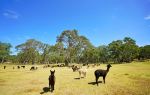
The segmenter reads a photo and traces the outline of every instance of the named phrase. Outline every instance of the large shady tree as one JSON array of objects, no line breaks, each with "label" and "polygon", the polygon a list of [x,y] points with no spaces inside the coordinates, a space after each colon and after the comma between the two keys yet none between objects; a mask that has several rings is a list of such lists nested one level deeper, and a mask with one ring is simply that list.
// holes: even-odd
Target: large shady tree
[{"label": "large shady tree", "polygon": [[41,42],[34,39],[30,39],[28,40],[24,43],[20,44],[21,45],[16,46],[16,49],[19,51],[18,56],[20,64],[21,63],[25,63],[23,64],[27,63],[31,63],[30,62],[33,64],[36,62],[38,62],[40,58],[39,59],[39,54],[41,49],[42,43]]},{"label": "large shady tree", "polygon": [[79,59],[81,58],[83,52],[88,46],[92,46],[88,39],[87,38],[83,36],[79,36],[78,31],[76,30],[66,30],[62,32],[61,35],[60,34],[57,38],[57,42],[61,43],[62,45],[63,43],[64,54],[65,64],[68,65],[68,63],[76,62],[79,63]]},{"label": "large shady tree", "polygon": [[6,60],[9,56],[11,52],[10,51],[11,46],[12,48],[11,44],[7,43],[0,42],[0,63],[2,63],[6,61]]}]

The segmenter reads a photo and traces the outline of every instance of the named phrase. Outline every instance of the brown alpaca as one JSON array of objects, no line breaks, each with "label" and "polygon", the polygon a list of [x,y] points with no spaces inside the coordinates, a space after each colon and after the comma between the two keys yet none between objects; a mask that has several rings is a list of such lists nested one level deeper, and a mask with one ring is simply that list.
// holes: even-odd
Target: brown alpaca
[{"label": "brown alpaca", "polygon": [[98,87],[98,81],[99,77],[103,77],[103,80],[105,84],[105,79],[107,74],[109,71],[110,67],[112,67],[109,63],[107,66],[107,70],[105,70],[99,69],[95,71],[95,76],[97,85]]},{"label": "brown alpaca", "polygon": [[50,70],[51,74],[49,77],[49,87],[51,90],[51,92],[53,92],[55,83],[55,75],[54,77],[55,70],[53,71]]}]

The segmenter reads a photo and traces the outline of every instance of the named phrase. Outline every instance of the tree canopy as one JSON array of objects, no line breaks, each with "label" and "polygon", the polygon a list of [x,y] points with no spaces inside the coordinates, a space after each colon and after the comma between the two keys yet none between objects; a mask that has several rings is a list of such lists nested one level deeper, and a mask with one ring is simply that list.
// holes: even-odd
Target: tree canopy
[{"label": "tree canopy", "polygon": [[41,64],[60,63],[64,63],[67,65],[70,63],[100,63],[98,62],[107,63],[107,62],[122,63],[124,62],[129,63],[136,59],[142,60],[146,59],[150,59],[150,45],[148,45],[140,47],[137,45],[135,40],[129,37],[125,37],[123,40],[119,40],[113,41],[107,45],[101,45],[97,47],[93,46],[89,39],[82,35],[79,35],[79,32],[76,30],[66,30],[61,33],[61,34],[57,36],[56,44],[54,45],[50,45],[42,42],[35,39],[29,39],[25,42],[20,44],[15,47],[18,52],[17,55],[10,55],[11,51],[10,52],[11,45],[10,43],[6,43],[0,42],[0,62],[2,63],[8,61],[10,61],[14,63],[29,64]]}]

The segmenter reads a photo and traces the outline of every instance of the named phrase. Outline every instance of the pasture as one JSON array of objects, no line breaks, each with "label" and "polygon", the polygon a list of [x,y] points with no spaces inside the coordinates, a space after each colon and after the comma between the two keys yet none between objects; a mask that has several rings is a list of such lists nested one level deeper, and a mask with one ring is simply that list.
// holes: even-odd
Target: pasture
[{"label": "pasture", "polygon": [[134,63],[126,64],[112,64],[112,67],[108,73],[106,79],[106,84],[103,84],[102,77],[99,78],[99,86],[95,85],[95,80],[94,71],[99,68],[104,69],[106,69],[106,64],[102,64],[99,66],[93,67],[89,67],[87,70],[87,74],[86,78],[83,78],[79,79],[79,73],[77,72],[73,72],[71,68],[65,67],[54,67],[56,80],[55,89],[53,93],[50,92],[48,88],[48,78],[50,74],[50,69],[53,69],[51,68],[43,68],[43,66],[42,65],[38,65],[38,69],[36,70],[30,71],[30,69],[31,65],[26,65],[26,67],[24,70],[23,68],[19,69],[15,68],[16,69],[12,69],[14,65],[6,65],[7,66],[5,70],[3,69],[4,65],[0,65],[0,95],[150,95],[150,62],[132,62]]}]

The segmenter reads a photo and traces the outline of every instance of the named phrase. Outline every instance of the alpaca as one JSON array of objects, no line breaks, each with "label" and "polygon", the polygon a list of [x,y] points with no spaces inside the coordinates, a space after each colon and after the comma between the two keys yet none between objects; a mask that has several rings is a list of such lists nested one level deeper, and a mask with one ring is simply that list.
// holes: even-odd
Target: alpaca
[{"label": "alpaca", "polygon": [[53,71],[50,70],[51,74],[49,77],[49,87],[51,90],[51,92],[53,92],[55,83],[55,75],[54,77],[55,70]]},{"label": "alpaca", "polygon": [[37,70],[39,68],[37,67],[32,66],[30,69],[31,70]]},{"label": "alpaca", "polygon": [[109,71],[110,67],[112,67],[109,63],[107,66],[107,70],[105,70],[99,69],[95,71],[95,76],[97,85],[98,87],[98,81],[99,77],[103,77],[104,84],[105,84],[105,80],[106,76]]},{"label": "alpaca", "polygon": [[17,66],[18,69],[20,69],[20,66]]},{"label": "alpaca", "polygon": [[87,77],[86,76],[87,69],[80,69],[78,70],[79,72],[80,79],[82,76],[83,74],[83,77]]},{"label": "alpaca", "polygon": [[35,67],[33,66],[29,69],[31,70],[35,70]]},{"label": "alpaca", "polygon": [[25,66],[20,66],[24,69],[25,69]]},{"label": "alpaca", "polygon": [[75,66],[72,67],[73,72],[77,71],[82,67]]},{"label": "alpaca", "polygon": [[4,69],[6,69],[6,66],[4,66]]}]

